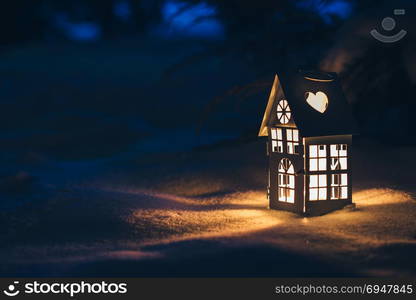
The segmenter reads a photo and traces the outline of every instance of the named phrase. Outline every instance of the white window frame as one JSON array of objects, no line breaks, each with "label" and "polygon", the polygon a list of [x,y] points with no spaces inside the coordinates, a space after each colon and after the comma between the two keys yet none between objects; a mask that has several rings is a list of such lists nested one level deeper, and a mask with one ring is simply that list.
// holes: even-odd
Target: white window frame
[{"label": "white window frame", "polygon": [[287,148],[287,153],[290,154],[299,154],[299,130],[297,129],[286,128]]},{"label": "white window frame", "polygon": [[334,173],[336,174],[331,174],[331,200],[341,200],[348,199],[348,173]]},{"label": "white window frame", "polygon": [[327,190],[328,181],[327,174],[311,174],[313,175],[309,175],[309,200],[312,201],[326,200],[328,199]]},{"label": "white window frame", "polygon": [[278,202],[284,202],[293,204],[295,201],[295,174],[293,165],[291,161],[287,158],[283,158],[279,163],[278,168]]},{"label": "white window frame", "polygon": [[313,172],[318,171],[327,171],[327,145],[323,144],[318,144],[320,145],[309,145],[309,171]]},{"label": "white window frame", "polygon": [[274,127],[272,128],[271,129],[271,134],[272,148],[272,152],[283,153],[283,130],[282,128]]},{"label": "white window frame", "polygon": [[347,144],[331,144],[330,147],[330,168],[332,171],[339,170],[347,170],[348,168],[348,148]]}]

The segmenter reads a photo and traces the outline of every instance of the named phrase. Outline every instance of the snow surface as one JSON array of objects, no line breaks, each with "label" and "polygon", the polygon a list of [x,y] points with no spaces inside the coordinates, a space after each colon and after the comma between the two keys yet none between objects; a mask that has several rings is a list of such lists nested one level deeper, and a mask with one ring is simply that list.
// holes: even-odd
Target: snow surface
[{"label": "snow surface", "polygon": [[[95,176],[95,180],[85,179],[49,190],[49,198],[1,215],[1,219],[9,225],[8,231],[3,232],[2,263],[2,275],[52,275],[121,276],[403,276],[414,275],[415,269],[416,206],[411,176],[402,172],[405,166],[409,168],[414,162],[407,161],[405,153],[415,151],[410,148],[381,148],[373,143],[361,142],[354,148],[354,191],[353,198],[356,208],[349,207],[323,216],[306,218],[290,213],[268,209],[264,190],[266,162],[263,141],[242,143],[234,146],[219,146],[205,150],[189,152],[174,156],[166,155],[144,161],[125,161],[131,168],[124,168],[121,162],[103,169],[101,174]],[[385,159],[396,155],[398,159],[391,161]]]}]

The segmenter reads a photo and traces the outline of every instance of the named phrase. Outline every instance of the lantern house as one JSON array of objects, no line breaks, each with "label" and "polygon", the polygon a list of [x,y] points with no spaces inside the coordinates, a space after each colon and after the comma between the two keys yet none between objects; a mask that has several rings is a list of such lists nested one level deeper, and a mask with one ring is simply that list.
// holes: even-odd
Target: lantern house
[{"label": "lantern house", "polygon": [[258,136],[268,136],[267,151],[269,157],[268,180],[267,192],[270,208],[286,210],[305,215],[320,215],[343,207],[352,203],[351,151],[352,143],[352,136],[355,132],[355,125],[350,108],[346,100],[336,73],[313,72],[299,71],[300,72],[276,75]]}]

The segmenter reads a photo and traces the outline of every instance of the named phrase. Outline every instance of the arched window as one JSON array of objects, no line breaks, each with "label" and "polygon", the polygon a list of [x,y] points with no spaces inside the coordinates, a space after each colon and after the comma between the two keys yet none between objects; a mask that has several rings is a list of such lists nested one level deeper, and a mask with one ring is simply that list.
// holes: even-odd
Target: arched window
[{"label": "arched window", "polygon": [[289,159],[283,158],[280,162],[278,168],[278,200],[282,202],[294,203],[295,189],[295,175],[294,168],[292,164]]}]

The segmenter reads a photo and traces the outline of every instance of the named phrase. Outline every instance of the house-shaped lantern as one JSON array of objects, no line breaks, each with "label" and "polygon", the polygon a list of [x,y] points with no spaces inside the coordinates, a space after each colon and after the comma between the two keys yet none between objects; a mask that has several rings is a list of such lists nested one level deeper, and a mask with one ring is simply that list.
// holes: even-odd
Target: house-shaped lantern
[{"label": "house-shaped lantern", "polygon": [[268,183],[268,196],[270,208],[286,210],[305,215],[320,215],[352,203],[351,151],[352,141],[352,136],[355,132],[355,125],[350,108],[346,100],[336,73],[327,73],[315,71],[299,71],[299,72],[276,75],[258,136],[268,136],[267,150],[269,158]]}]

